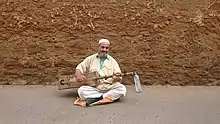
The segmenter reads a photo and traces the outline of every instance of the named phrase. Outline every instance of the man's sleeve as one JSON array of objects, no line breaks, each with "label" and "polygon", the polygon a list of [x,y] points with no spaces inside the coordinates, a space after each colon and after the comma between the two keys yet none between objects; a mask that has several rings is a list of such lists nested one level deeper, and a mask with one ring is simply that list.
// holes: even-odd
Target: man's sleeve
[{"label": "man's sleeve", "polygon": [[88,69],[89,65],[89,57],[85,58],[82,62],[77,65],[76,69],[80,70],[82,74],[83,73],[86,73]]},{"label": "man's sleeve", "polygon": [[[117,73],[121,73],[121,70],[119,65],[115,59],[114,66],[114,74]],[[120,77],[121,79],[122,81],[122,77]]]},{"label": "man's sleeve", "polygon": [[114,66],[114,73],[121,73],[121,70],[118,63],[115,61]]}]

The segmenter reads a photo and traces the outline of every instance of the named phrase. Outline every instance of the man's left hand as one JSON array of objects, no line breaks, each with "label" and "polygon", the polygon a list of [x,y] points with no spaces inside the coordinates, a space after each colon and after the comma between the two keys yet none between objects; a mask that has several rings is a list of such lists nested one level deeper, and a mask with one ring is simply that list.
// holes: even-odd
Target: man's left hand
[{"label": "man's left hand", "polygon": [[121,80],[121,74],[119,73],[115,73],[112,78],[113,78],[113,81],[116,82],[120,82]]}]

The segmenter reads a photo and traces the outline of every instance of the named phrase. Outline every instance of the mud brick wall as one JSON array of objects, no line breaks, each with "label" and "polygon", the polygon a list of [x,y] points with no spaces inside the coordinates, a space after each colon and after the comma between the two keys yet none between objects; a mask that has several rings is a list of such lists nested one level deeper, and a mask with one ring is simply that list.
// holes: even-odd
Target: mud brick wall
[{"label": "mud brick wall", "polygon": [[[59,75],[66,74],[73,74],[73,70],[78,63],[86,56],[96,52],[95,46],[100,38],[108,38],[113,44],[110,54],[117,59],[123,72],[135,71],[139,72],[142,84],[152,85],[164,84],[176,85],[220,85],[220,2],[217,0],[191,0],[187,1],[177,0],[81,0],[77,1],[69,0],[0,0],[0,84],[55,84]],[[132,77],[125,77],[124,84],[132,84]]]}]

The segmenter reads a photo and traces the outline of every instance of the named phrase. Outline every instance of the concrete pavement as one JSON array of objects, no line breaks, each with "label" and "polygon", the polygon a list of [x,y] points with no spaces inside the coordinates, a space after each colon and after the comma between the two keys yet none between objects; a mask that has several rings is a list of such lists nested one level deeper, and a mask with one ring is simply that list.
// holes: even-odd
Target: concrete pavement
[{"label": "concrete pavement", "polygon": [[220,87],[174,87],[156,86],[144,87],[142,93],[135,93],[134,86],[127,86],[128,90],[127,95],[120,101],[116,103],[87,108],[76,106],[72,104],[76,96],[75,88],[74,90],[68,90],[60,91],[54,86],[33,86],[29,87],[25,86],[1,86],[0,91],[0,124],[105,124],[103,123],[110,124],[220,124]]}]

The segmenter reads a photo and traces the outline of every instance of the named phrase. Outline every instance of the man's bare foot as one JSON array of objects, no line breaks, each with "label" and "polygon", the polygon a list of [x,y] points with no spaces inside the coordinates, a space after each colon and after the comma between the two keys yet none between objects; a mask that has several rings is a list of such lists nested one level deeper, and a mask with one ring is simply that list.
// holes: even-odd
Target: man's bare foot
[{"label": "man's bare foot", "polygon": [[85,107],[86,105],[86,101],[85,100],[81,100],[79,97],[74,101],[74,105],[77,105]]}]

